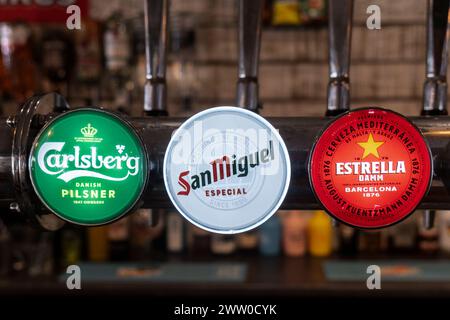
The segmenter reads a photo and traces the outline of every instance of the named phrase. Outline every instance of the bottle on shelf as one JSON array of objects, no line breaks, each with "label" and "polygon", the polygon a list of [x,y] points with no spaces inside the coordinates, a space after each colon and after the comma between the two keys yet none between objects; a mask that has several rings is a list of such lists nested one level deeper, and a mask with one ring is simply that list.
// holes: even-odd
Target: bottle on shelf
[{"label": "bottle on shelf", "polygon": [[339,236],[339,253],[343,255],[356,255],[358,252],[358,247],[359,237],[360,231],[344,224],[340,224],[338,228]]},{"label": "bottle on shelf", "polygon": [[107,97],[101,97],[110,100],[114,100],[115,108],[120,108],[124,97],[127,97],[129,88],[134,86],[132,81],[130,81],[131,73],[131,69],[130,65],[131,61],[131,43],[128,25],[124,18],[120,12],[114,12],[106,21],[103,37],[104,58],[106,71],[104,75],[104,87],[102,91],[107,93]]},{"label": "bottle on shelf", "polygon": [[153,211],[157,210],[156,214],[152,214],[152,217],[156,216],[158,217],[156,223],[151,227],[151,231],[152,247],[151,245],[152,253],[152,257],[157,257],[163,255],[167,252],[167,215],[164,209],[151,209]]},{"label": "bottle on shelf", "polygon": [[211,235],[209,232],[199,228],[191,224],[189,224],[188,239],[189,254],[194,257],[201,256],[206,256],[210,254],[211,242]]},{"label": "bottle on shelf", "polygon": [[114,12],[107,20],[103,40],[106,69],[112,74],[116,76],[125,76],[129,71],[129,65],[131,57],[130,42],[130,38],[126,22],[120,12]]},{"label": "bottle on shelf", "polygon": [[273,0],[265,0],[264,3],[262,18],[262,22],[263,26],[270,26],[272,22],[273,4]]},{"label": "bottle on shelf", "polygon": [[329,256],[332,252],[333,244],[333,230],[330,217],[326,213],[322,211],[315,211],[312,217],[309,221],[308,228],[308,244],[309,252],[312,256],[321,257]]},{"label": "bottle on shelf", "polygon": [[438,211],[437,215],[439,222],[438,221],[439,227],[439,245],[441,250],[445,253],[450,253],[450,211]]},{"label": "bottle on shelf", "polygon": [[259,236],[260,240],[259,245],[259,249],[260,253],[264,256],[279,256],[281,249],[281,223],[279,215],[276,213],[268,220],[260,226],[259,231]]},{"label": "bottle on shelf", "polygon": [[28,272],[30,276],[48,276],[52,275],[53,271],[54,262],[53,257],[52,242],[53,234],[49,232],[42,232],[37,235],[34,249],[31,255]]},{"label": "bottle on shelf", "polygon": [[[14,223],[8,227],[11,235],[11,245],[10,266],[9,271],[11,275],[18,276],[27,276],[29,269],[30,253],[34,252],[34,246],[36,238],[36,229],[29,225],[26,225]],[[61,241],[56,244],[61,248]],[[57,261],[61,263],[61,260]]]},{"label": "bottle on shelf", "polygon": [[128,260],[129,256],[130,248],[129,225],[129,217],[124,217],[109,225],[108,224],[109,255],[111,260],[116,261],[124,261]]},{"label": "bottle on shelf", "polygon": [[327,4],[326,0],[299,0],[299,4],[300,16],[301,24],[308,25],[317,25],[325,23],[327,19]]},{"label": "bottle on shelf", "polygon": [[97,227],[91,227],[87,230],[88,244],[88,260],[94,262],[104,262],[109,260],[108,235],[108,226],[99,226]]},{"label": "bottle on shelf", "polygon": [[193,57],[195,53],[195,49],[196,37],[195,28],[192,16],[184,14],[176,14],[171,17],[170,58],[168,68],[168,77],[172,84],[173,91],[178,102],[181,107],[181,112],[191,110],[193,102],[193,98],[196,94],[198,87],[197,69],[194,64]]},{"label": "bottle on shelf", "polygon": [[151,209],[140,208],[130,215],[130,255],[133,260],[143,260],[149,257],[151,252],[153,232],[152,233],[151,218]]},{"label": "bottle on shelf", "polygon": [[307,246],[307,229],[308,221],[307,212],[297,211],[288,211],[283,214],[282,224],[283,226],[283,249],[284,253],[288,256],[295,257],[304,256],[306,252]]},{"label": "bottle on shelf", "polygon": [[437,223],[438,225],[438,220],[436,220],[435,225],[431,229],[427,229],[424,224],[423,220],[425,215],[420,214],[417,220],[417,246],[420,252],[428,255],[432,255],[437,253],[439,249],[439,235],[438,228]]},{"label": "bottle on shelf", "polygon": [[370,254],[381,253],[384,239],[382,237],[382,232],[379,230],[374,231],[368,230],[366,231],[361,231],[359,237],[359,244],[358,250],[363,253],[366,254]]},{"label": "bottle on shelf", "polygon": [[39,42],[39,59],[41,72],[44,77],[44,91],[56,91],[67,97],[69,93],[68,85],[75,65],[75,57],[76,57],[74,41],[69,33],[66,33],[64,29],[53,27],[51,28],[47,28]]},{"label": "bottle on shelf", "polygon": [[220,255],[230,255],[234,253],[235,253],[237,245],[236,244],[236,239],[235,235],[219,234],[214,234],[212,235],[211,236],[211,251],[213,254]]},{"label": "bottle on shelf", "polygon": [[0,54],[1,58],[0,75],[1,77],[0,82],[2,94],[8,99],[13,99],[17,102],[21,103],[34,94],[37,88],[37,69],[33,58],[32,41],[32,32],[28,25],[21,23],[0,23]]},{"label": "bottle on shelf", "polygon": [[300,25],[301,21],[299,4],[299,0],[274,0],[272,6],[272,26],[295,26]]},{"label": "bottle on shelf", "polygon": [[167,249],[168,253],[173,253],[178,254],[182,253],[185,249],[186,245],[186,225],[184,220],[178,212],[172,211],[167,213],[167,234],[166,232],[167,239],[166,241],[167,245]]},{"label": "bottle on shelf", "polygon": [[239,251],[245,254],[254,254],[258,252],[258,246],[260,239],[260,238],[257,231],[253,230],[238,234],[236,236],[237,247]]},{"label": "bottle on shelf", "polygon": [[10,233],[8,229],[6,227],[0,219],[0,277],[3,276],[7,275],[9,272],[10,267],[11,263],[11,242]]},{"label": "bottle on shelf", "polygon": [[389,236],[389,250],[394,253],[412,252],[416,249],[417,228],[415,216],[411,216],[411,217],[392,227],[387,229]]},{"label": "bottle on shelf", "polygon": [[[55,261],[53,247],[53,233],[49,232],[44,232],[29,225],[17,224],[13,223],[8,225],[8,230],[4,229],[0,222],[0,234],[0,276],[10,274],[17,276],[29,276],[33,277],[40,276],[50,276],[53,272]],[[6,243],[7,241],[8,247],[3,247]]]},{"label": "bottle on shelf", "polygon": [[61,264],[64,268],[70,265],[78,264],[82,258],[83,246],[83,235],[81,230],[75,226],[70,225],[63,228],[61,232]]},{"label": "bottle on shelf", "polygon": [[82,24],[82,28],[76,32],[76,78],[86,105],[89,106],[97,105],[99,101],[99,83],[101,76],[102,69],[101,66],[101,61],[100,28],[98,23],[90,19],[83,19]]}]

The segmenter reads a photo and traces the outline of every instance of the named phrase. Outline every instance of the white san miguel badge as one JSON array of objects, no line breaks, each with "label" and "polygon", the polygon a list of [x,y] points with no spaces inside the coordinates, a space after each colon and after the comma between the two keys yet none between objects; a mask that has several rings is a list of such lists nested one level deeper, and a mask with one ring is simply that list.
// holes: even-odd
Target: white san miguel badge
[{"label": "white san miguel badge", "polygon": [[271,217],[280,206],[284,199],[290,182],[290,159],[284,142],[274,127],[262,117],[244,109],[233,107],[217,107],[200,112],[183,123],[173,136],[166,151],[164,162],[164,178],[166,189],[174,205],[181,214],[193,224],[208,231],[225,234],[244,232],[259,226]]}]

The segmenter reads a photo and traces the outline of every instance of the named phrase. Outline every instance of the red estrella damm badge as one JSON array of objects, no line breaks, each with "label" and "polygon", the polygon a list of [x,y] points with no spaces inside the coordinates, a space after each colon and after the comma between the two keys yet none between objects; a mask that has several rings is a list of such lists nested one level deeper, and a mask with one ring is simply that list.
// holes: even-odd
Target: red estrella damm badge
[{"label": "red estrella damm badge", "polygon": [[413,212],[427,192],[431,183],[432,171],[431,153],[419,129],[403,116],[388,110],[377,108],[367,108],[349,112],[337,118],[326,128],[316,142],[310,157],[309,168],[312,187],[318,199],[327,211],[338,220],[355,227],[373,229],[386,227],[401,221]]}]

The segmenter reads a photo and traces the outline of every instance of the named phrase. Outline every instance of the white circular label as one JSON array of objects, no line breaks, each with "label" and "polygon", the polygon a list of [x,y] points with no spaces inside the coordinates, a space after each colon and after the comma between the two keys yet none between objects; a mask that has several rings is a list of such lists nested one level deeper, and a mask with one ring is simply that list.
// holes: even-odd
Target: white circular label
[{"label": "white circular label", "polygon": [[166,189],[174,205],[183,216],[198,227],[212,232],[228,234],[248,231],[265,222],[278,209],[285,197],[290,181],[290,161],[286,146],[276,129],[262,117],[250,111],[235,107],[217,107],[203,111],[188,119],[173,135],[166,152],[164,162],[164,178]]}]

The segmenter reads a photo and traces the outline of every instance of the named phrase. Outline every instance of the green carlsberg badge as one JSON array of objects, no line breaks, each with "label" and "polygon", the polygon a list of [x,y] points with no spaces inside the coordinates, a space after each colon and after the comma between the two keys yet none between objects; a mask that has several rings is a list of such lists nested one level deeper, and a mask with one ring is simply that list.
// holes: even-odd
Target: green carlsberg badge
[{"label": "green carlsberg badge", "polygon": [[125,214],[135,206],[141,195],[145,186],[147,175],[147,159],[142,142],[131,126],[112,113],[97,109],[78,109],[59,116],[44,127],[35,140],[30,154],[29,163],[31,181],[38,196],[47,207],[58,216],[70,222],[85,225],[96,225],[108,223]]}]

